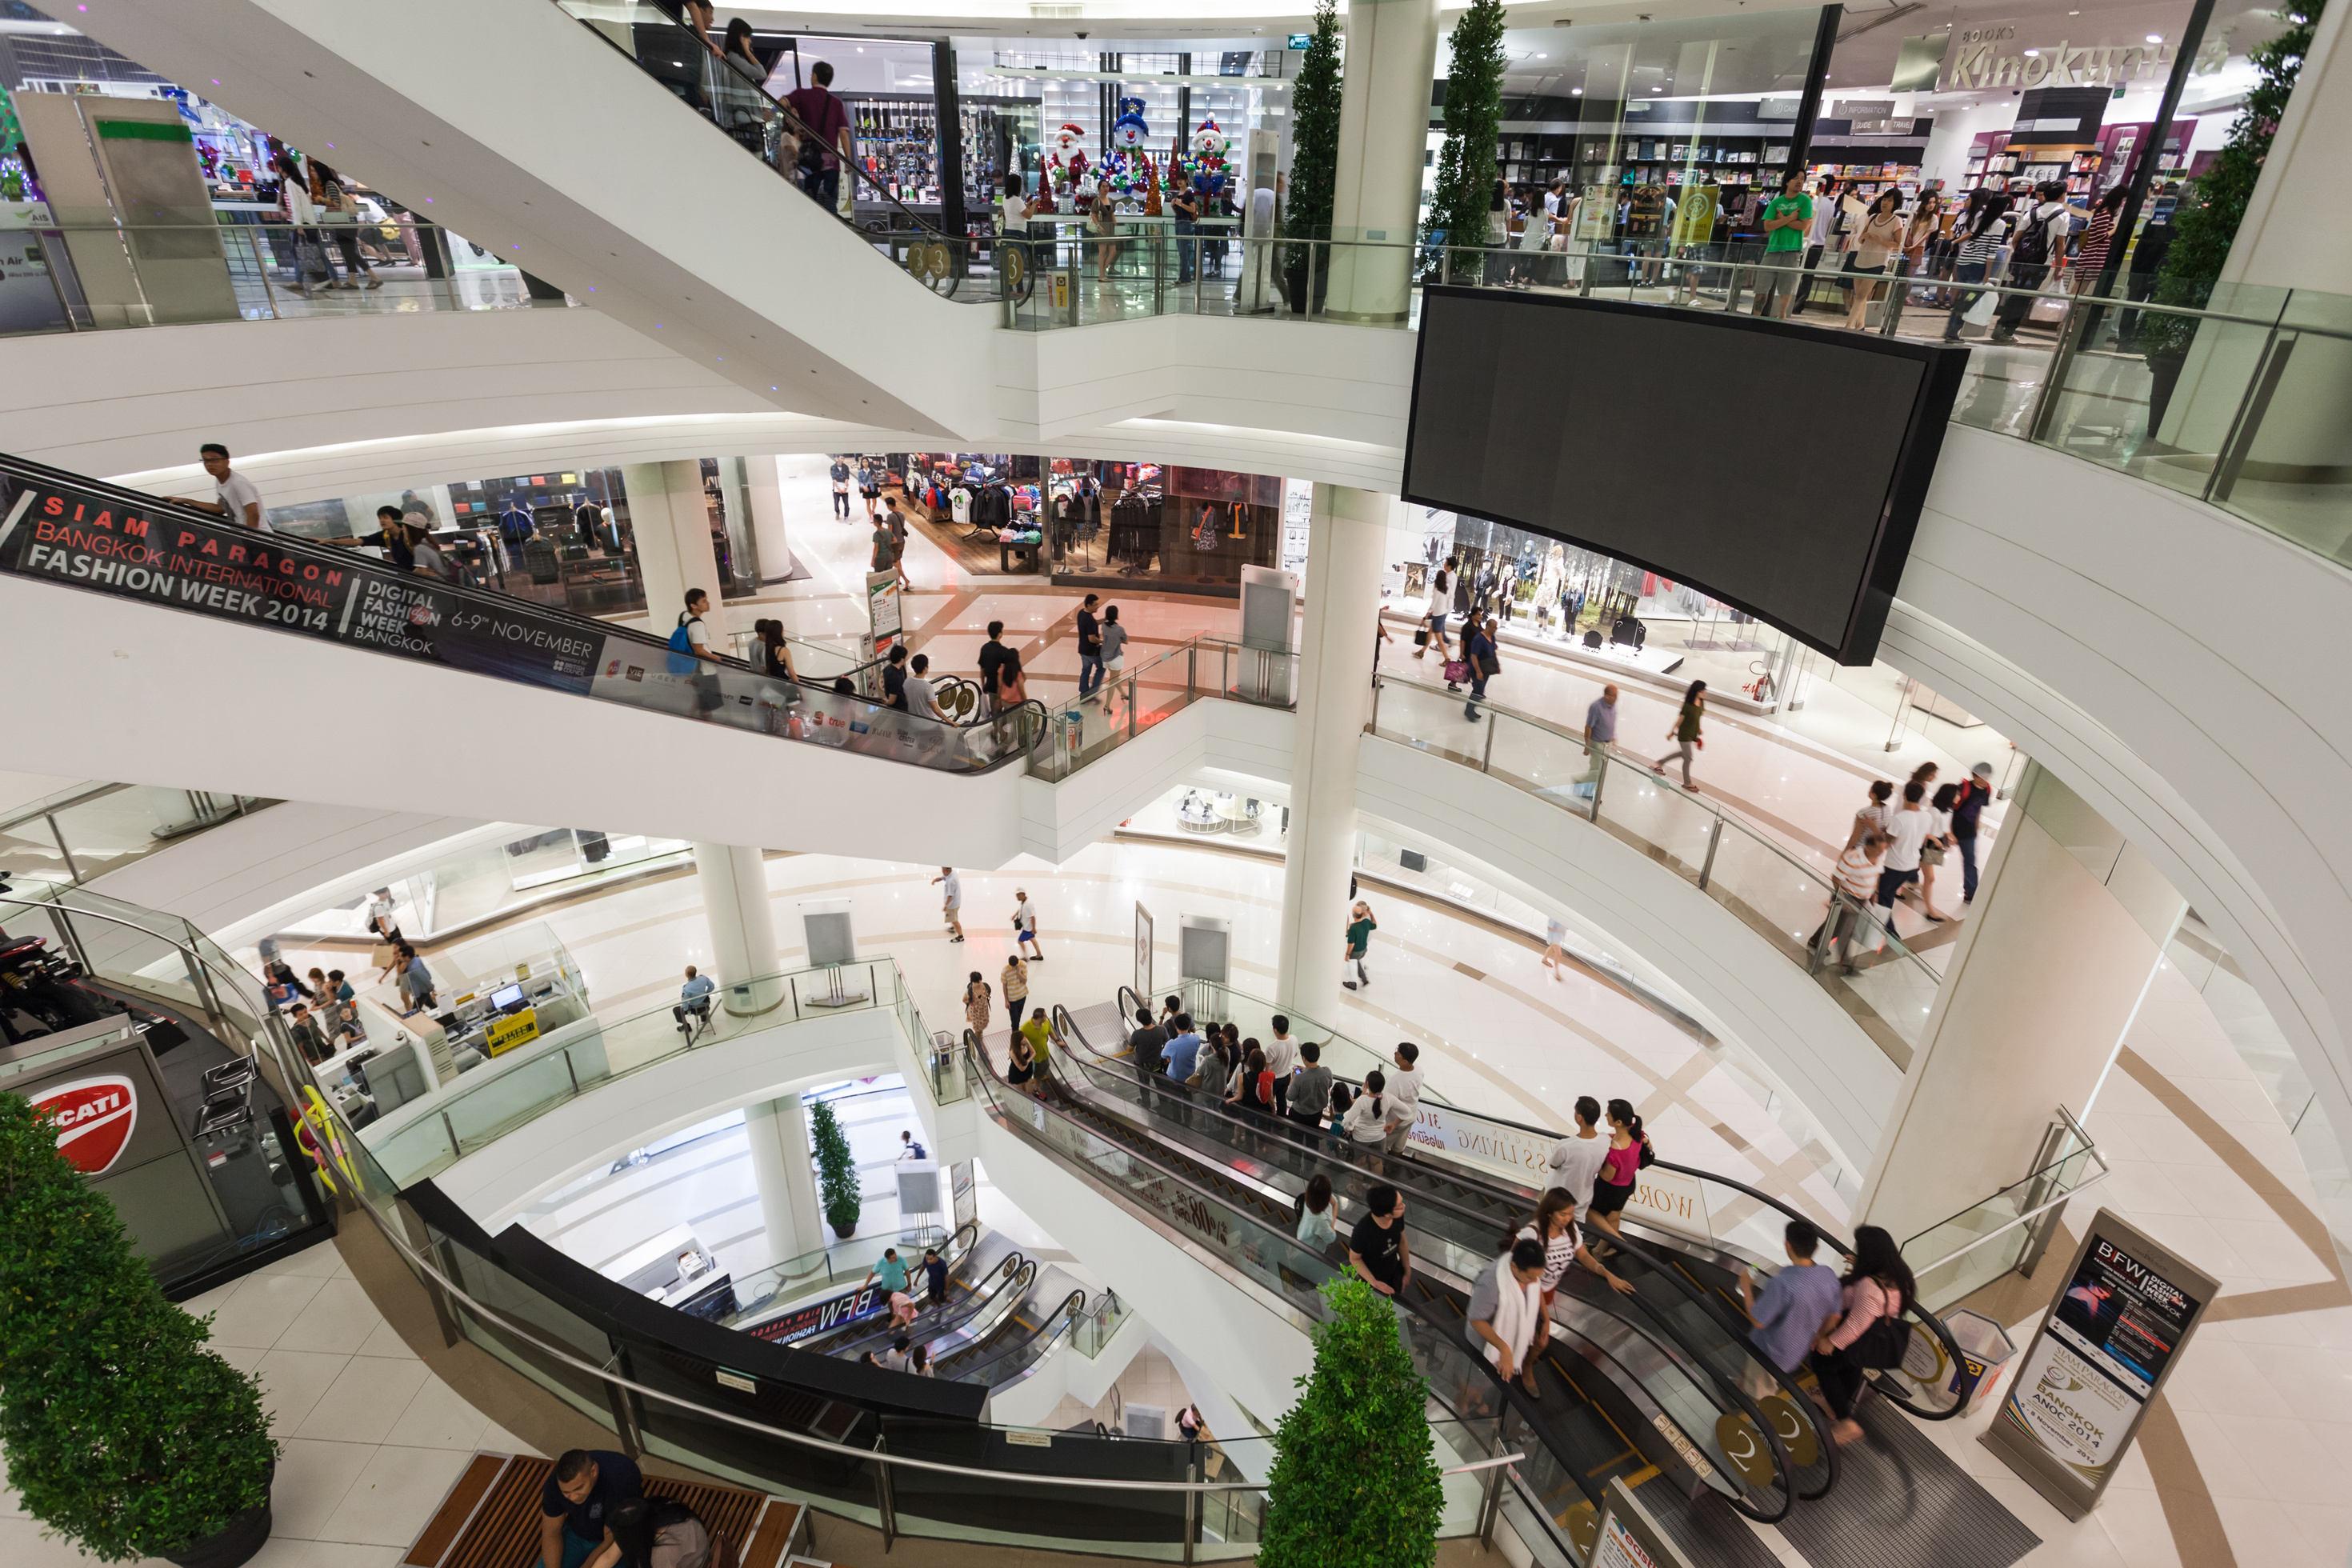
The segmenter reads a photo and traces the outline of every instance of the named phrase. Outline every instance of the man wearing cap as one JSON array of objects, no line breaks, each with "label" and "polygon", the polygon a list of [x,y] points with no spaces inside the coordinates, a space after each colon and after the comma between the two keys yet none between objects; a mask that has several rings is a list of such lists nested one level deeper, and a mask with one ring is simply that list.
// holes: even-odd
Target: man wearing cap
[{"label": "man wearing cap", "polygon": [[1952,809],[1950,829],[1962,858],[1964,878],[1964,903],[1971,901],[1977,889],[1979,871],[1976,846],[1980,813],[1993,796],[1992,781],[1994,770],[1990,763],[1980,762],[1974,767],[1969,779],[1961,785]]}]

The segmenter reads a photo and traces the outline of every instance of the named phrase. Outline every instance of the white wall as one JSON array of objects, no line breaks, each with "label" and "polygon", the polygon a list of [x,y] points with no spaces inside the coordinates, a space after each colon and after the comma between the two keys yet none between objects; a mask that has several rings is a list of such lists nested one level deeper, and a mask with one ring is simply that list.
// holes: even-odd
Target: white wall
[{"label": "white wall", "polygon": [[2336,959],[2352,942],[2352,847],[2338,822],[2352,783],[2352,699],[2338,678],[2329,637],[2352,621],[2352,572],[2187,497],[1984,431],[1950,429],[1882,656],[1980,716],[2052,771],[2126,836],[2220,935],[2294,1047],[2340,1139],[2352,1134],[2343,1018],[2352,1015],[2352,970]]}]

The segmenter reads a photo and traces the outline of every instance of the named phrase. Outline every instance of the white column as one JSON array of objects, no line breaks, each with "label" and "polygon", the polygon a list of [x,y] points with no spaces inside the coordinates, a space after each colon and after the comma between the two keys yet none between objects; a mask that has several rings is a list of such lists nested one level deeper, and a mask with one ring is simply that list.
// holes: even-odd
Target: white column
[{"label": "white column", "polygon": [[749,1151],[772,1264],[824,1246],[818,1193],[814,1171],[804,1108],[798,1092],[776,1100],[746,1106],[744,1111]]},{"label": "white column", "polygon": [[1311,522],[1291,787],[1291,812],[1277,964],[1276,1000],[1304,1016],[1329,1026],[1337,1022],[1341,994],[1341,966],[1356,826],[1356,775],[1359,743],[1370,710],[1370,684],[1388,519],[1393,497],[1350,488],[1317,484]]},{"label": "white column", "polygon": [[[1856,1205],[1857,1221],[1883,1226],[1902,1243],[2026,1177],[2058,1106],[2086,1119],[2187,905],[2172,886],[2109,825],[2053,775],[2030,766],[2000,831]],[[1938,874],[1938,902],[1958,897],[1959,867],[1955,854]],[[1929,1247],[1938,1258],[1961,1244]],[[1914,1251],[1914,1267],[1936,1260]]]},{"label": "white column", "polygon": [[677,623],[687,588],[699,588],[710,596],[710,607],[704,618],[715,647],[727,648],[727,613],[720,597],[719,571],[698,461],[683,460],[624,466],[623,479],[637,559],[648,602],[648,630],[666,638]]},{"label": "white column", "polygon": [[792,558],[781,480],[781,458],[767,454],[743,458],[753,535],[763,584],[782,583],[790,576]]},{"label": "white column", "polygon": [[779,969],[778,946],[761,849],[751,847],[697,842],[693,849],[722,1003],[728,1014],[743,1017],[766,1013],[776,1005],[785,991],[782,984],[771,980],[753,985],[755,978],[774,976]]},{"label": "white column", "polygon": [[1334,320],[1365,322],[1402,321],[1409,309],[1411,248],[1416,228],[1440,25],[1438,0],[1351,0],[1346,21],[1346,45],[1332,222],[1334,240],[1384,241],[1400,248],[1373,250],[1335,245],[1330,252],[1328,308]]}]

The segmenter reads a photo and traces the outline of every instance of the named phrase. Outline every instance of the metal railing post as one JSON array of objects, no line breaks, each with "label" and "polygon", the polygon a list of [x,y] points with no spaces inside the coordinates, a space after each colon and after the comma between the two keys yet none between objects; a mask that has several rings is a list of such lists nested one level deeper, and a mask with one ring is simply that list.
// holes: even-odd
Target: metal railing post
[{"label": "metal railing post", "polygon": [[2229,501],[2298,338],[2292,336],[2282,338],[2278,325],[2273,323],[2221,449],[2221,455],[2209,478],[2205,499],[2217,505]]},{"label": "metal railing post", "polygon": [[[895,1514],[895,1503],[889,1464],[877,1462],[876,1479],[878,1510],[886,1555],[892,1549],[897,1534]],[[874,1452],[878,1456],[887,1452],[886,1436],[877,1434],[874,1445]]]},{"label": "metal railing post", "polygon": [[1605,752],[1600,751],[1596,742],[1594,749],[1597,753],[1594,758],[1593,783],[1593,793],[1589,820],[1598,826],[1601,819],[1602,790],[1609,763]]},{"label": "metal railing post", "polygon": [[1897,255],[1889,274],[1889,294],[1880,334],[1886,337],[1895,337],[1907,291],[1909,258]]},{"label": "metal railing post", "polygon": [[1723,834],[1724,819],[1717,815],[1710,833],[1706,851],[1697,879],[1697,886],[1702,891],[1708,888],[1712,868]]},{"label": "metal railing post", "polygon": [[445,1107],[439,1112],[453,1156],[462,1155],[463,1150],[449,1115],[448,1110]]},{"label": "metal railing post", "polygon": [[1302,303],[1303,319],[1311,321],[1313,318],[1315,298],[1317,243],[1311,239],[1306,243],[1307,251],[1305,292]]},{"label": "metal railing post", "polygon": [[1187,647],[1187,672],[1186,697],[1188,705],[1197,700],[1198,689],[1197,672],[1198,640]]},{"label": "metal railing post", "polygon": [[1480,765],[1482,772],[1491,773],[1491,762],[1497,722],[1497,718],[1491,707],[1487,713],[1487,731]]},{"label": "metal railing post", "polygon": [[[1182,1531],[1181,1562],[1190,1564],[1195,1561],[1196,1546],[1200,1534],[1202,1494],[1197,1490],[1188,1490],[1185,1494],[1185,1509]],[[1202,1479],[1202,1465],[1195,1438],[1187,1460],[1186,1478],[1189,1482],[1197,1483]]]},{"label": "metal railing post", "polygon": [[1381,686],[1376,678],[1372,689],[1370,715],[1366,728],[1368,732],[1378,733],[1378,712]]},{"label": "metal railing post", "polygon": [[2049,428],[2055,416],[2058,393],[2074,359],[2084,323],[2091,312],[2078,308],[2070,299],[2065,319],[2027,425],[2026,438],[2035,444],[2045,444]]}]

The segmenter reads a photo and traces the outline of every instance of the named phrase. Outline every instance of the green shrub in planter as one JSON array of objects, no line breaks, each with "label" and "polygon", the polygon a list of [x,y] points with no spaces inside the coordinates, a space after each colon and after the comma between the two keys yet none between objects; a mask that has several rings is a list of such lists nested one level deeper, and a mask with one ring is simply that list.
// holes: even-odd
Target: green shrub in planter
[{"label": "green shrub in planter", "polygon": [[110,1202],[57,1152],[55,1123],[21,1096],[0,1093],[0,1438],[11,1482],[30,1515],[100,1560],[123,1562],[152,1555],[181,1556],[236,1526],[259,1546],[278,1446],[270,1436],[254,1381],[206,1348],[209,1326],[169,1303],[130,1243]]},{"label": "green shrub in planter", "polygon": [[1430,1568],[1444,1500],[1426,1414],[1427,1386],[1400,1338],[1397,1309],[1360,1278],[1342,1278],[1319,1288],[1329,1315],[1313,1330],[1315,1365],[1298,1383],[1303,1391],[1276,1430],[1265,1524],[1256,1560],[1259,1568]]},{"label": "green shrub in planter", "polygon": [[862,1208],[861,1184],[846,1138],[829,1102],[819,1101],[808,1108],[811,1141],[816,1163],[824,1219],[845,1239],[855,1232]]}]

